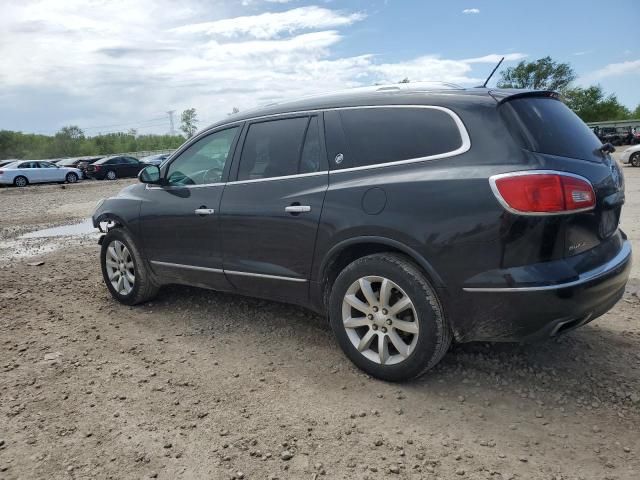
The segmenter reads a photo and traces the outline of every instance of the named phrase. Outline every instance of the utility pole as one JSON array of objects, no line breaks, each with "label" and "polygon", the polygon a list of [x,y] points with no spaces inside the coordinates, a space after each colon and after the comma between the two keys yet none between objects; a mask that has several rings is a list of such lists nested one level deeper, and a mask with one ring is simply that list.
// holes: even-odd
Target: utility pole
[{"label": "utility pole", "polygon": [[169,116],[170,128],[170,132],[169,130],[170,135],[175,135],[174,120],[174,116],[175,110],[171,110],[166,112]]}]

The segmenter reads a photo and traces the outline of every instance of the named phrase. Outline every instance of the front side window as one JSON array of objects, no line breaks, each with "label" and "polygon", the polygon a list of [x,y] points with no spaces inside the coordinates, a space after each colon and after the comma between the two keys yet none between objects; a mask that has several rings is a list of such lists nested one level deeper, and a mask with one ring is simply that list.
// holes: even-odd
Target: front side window
[{"label": "front side window", "polygon": [[230,156],[231,149],[239,127],[233,127],[228,129],[216,132],[200,139],[190,146],[183,152],[169,165],[166,177],[169,185],[200,185],[221,182],[225,166]]},{"label": "front side window", "polygon": [[343,168],[347,166],[366,166],[406,160],[418,159],[453,152],[462,147],[462,139],[460,131],[454,119],[447,112],[433,108],[403,108],[382,107],[378,108],[345,109],[338,111],[350,152],[354,155],[353,162],[345,162],[339,165],[332,165],[333,168]]},{"label": "front side window", "polygon": [[[249,127],[242,152],[237,180],[251,180],[285,176],[297,174],[302,170],[301,160],[303,143],[309,122],[309,117],[298,117],[254,123]],[[312,146],[310,146],[305,156],[309,164],[303,167],[307,170],[320,164],[313,159]]]}]

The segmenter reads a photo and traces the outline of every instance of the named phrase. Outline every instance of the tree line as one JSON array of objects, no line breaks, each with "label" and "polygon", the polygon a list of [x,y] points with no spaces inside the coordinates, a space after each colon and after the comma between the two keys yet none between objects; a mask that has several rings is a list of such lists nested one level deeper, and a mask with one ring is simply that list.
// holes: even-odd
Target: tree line
[{"label": "tree line", "polygon": [[134,128],[124,132],[102,134],[95,136],[86,136],[84,131],[78,126],[66,126],[62,128],[54,135],[32,134],[6,130],[0,130],[0,159],[44,159],[66,157],[93,156],[106,155],[118,153],[174,149],[178,147],[188,138],[194,135],[197,130],[198,119],[196,109],[192,108],[182,111],[180,129],[185,135],[162,135],[152,134],[140,135]]}]

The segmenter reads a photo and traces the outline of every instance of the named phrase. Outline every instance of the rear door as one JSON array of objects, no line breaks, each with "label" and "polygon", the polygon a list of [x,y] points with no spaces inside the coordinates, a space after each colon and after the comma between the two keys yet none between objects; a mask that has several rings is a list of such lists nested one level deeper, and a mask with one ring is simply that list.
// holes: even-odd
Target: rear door
[{"label": "rear door", "polygon": [[23,162],[18,165],[18,169],[21,171],[14,176],[22,175],[26,177],[30,183],[36,183],[43,182],[43,175],[39,168],[38,163],[39,162],[32,161],[28,162]]},{"label": "rear door", "polygon": [[308,285],[317,230],[328,183],[328,175],[321,130],[321,123],[318,116],[301,115],[253,122],[249,124],[242,142],[242,147],[234,163],[234,181],[229,182],[225,188],[221,205],[221,228],[223,243],[225,275],[240,292],[263,297],[304,302],[308,296]]},{"label": "rear door", "polygon": [[531,155],[534,164],[544,165],[544,169],[562,171],[580,175],[590,181],[596,194],[597,202],[596,208],[591,211],[563,216],[560,220],[564,229],[564,257],[572,256],[594,248],[614,235],[617,231],[622,205],[625,199],[623,174],[616,161],[607,153],[601,152],[602,143],[589,127],[562,102],[554,97],[536,95],[503,100],[500,110],[506,123],[513,135]]}]

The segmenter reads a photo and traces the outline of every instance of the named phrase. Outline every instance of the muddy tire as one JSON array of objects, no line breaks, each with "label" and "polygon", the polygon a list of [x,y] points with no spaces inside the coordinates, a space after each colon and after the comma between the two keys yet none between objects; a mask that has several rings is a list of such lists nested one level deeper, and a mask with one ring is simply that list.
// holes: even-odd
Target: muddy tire
[{"label": "muddy tire", "polygon": [[100,258],[104,282],[112,296],[121,303],[128,305],[134,305],[145,302],[153,298],[157,293],[159,288],[152,280],[148,265],[140,253],[130,234],[124,228],[114,228],[107,233],[103,239]]},{"label": "muddy tire", "polygon": [[338,276],[332,287],[329,300],[329,318],[331,326],[342,349],[355,365],[376,378],[394,382],[405,381],[420,376],[439,362],[448,350],[452,340],[452,334],[435,291],[421,270],[408,258],[403,255],[389,253],[370,255],[359,259],[347,266]]}]

